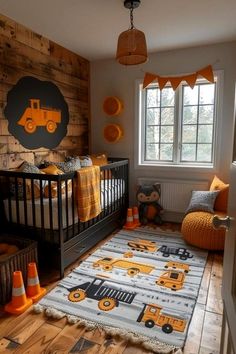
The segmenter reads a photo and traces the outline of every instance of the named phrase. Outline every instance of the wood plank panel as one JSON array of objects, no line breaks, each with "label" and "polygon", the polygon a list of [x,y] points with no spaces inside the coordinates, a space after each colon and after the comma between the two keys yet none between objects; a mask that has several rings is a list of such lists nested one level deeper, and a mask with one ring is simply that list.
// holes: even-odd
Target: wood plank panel
[{"label": "wood plank panel", "polygon": [[222,254],[216,254],[214,257],[211,274],[210,281],[208,296],[207,301],[206,310],[209,311],[219,314],[223,314],[223,303],[221,295],[222,284],[223,262],[223,258]]},{"label": "wood plank panel", "polygon": [[42,36],[19,24],[3,15],[0,14],[0,120],[0,168],[13,168],[17,167],[18,162],[24,159],[32,163],[36,153],[45,153],[50,150],[43,147],[34,150],[26,149],[9,133],[8,126],[8,120],[5,118],[4,111],[7,101],[7,96],[9,91],[18,80],[24,76],[31,76],[44,81],[50,81],[56,84],[64,97],[68,105],[69,115],[69,123],[67,129],[67,135],[63,140],[60,145],[55,148],[54,151],[76,150],[82,155],[88,153],[88,141],[90,112],[89,103],[89,84],[90,66],[89,61],[73,53]]},{"label": "wood plank panel", "polygon": [[216,313],[206,312],[205,317],[202,337],[199,354],[208,354],[210,353],[215,354],[219,354],[220,348],[221,329],[222,319],[222,315],[214,314]]},{"label": "wood plank panel", "polygon": [[75,344],[85,331],[85,327],[80,327],[79,328],[77,324],[73,325],[65,325],[65,326],[59,333],[51,342],[45,351],[45,354],[58,353],[64,353],[69,352],[69,351]]},{"label": "wood plank panel", "polygon": [[213,258],[212,254],[209,254],[208,257],[206,265],[204,271],[202,279],[198,296],[197,302],[205,305],[207,301],[208,292],[209,288],[211,272],[212,270]]},{"label": "wood plank panel", "polygon": [[21,45],[27,44],[30,48],[36,49],[38,53],[42,54],[46,58],[43,60],[48,60],[49,64],[55,67],[60,67],[62,71],[66,72],[72,75],[80,78],[86,80],[89,78],[89,61],[68,50],[40,35],[31,31],[34,34],[30,35],[26,34],[26,40],[22,34],[28,29],[8,18],[0,13],[0,34],[4,36],[5,38],[15,40]]},{"label": "wood plank panel", "polygon": [[1,14],[0,17],[0,33],[8,38],[15,38],[16,24],[14,21],[7,17]]},{"label": "wood plank panel", "polygon": [[21,43],[21,44],[25,44],[37,50],[37,51],[47,55],[51,54],[50,53],[50,40],[46,38],[39,34],[38,34],[18,23],[16,23],[15,34],[15,39]]},{"label": "wood plank panel", "polygon": [[42,76],[46,76],[47,78],[50,73],[51,78],[59,82],[66,83],[73,86],[79,86],[82,88],[87,89],[89,84],[87,80],[83,80],[75,76],[73,76],[64,71],[61,71],[59,64],[55,67],[50,65],[47,57],[39,53],[34,49],[24,45],[18,43],[12,39],[10,40],[0,35],[0,61],[2,64],[6,64],[10,66],[19,68],[26,71],[37,73]]},{"label": "wood plank panel", "polygon": [[45,318],[42,316],[37,314],[31,313],[30,313],[22,320],[16,325],[15,325],[13,329],[7,333],[4,337],[5,337],[9,340],[13,341],[17,343],[22,344],[30,337],[34,334],[43,323],[45,323]]},{"label": "wood plank panel", "polygon": [[15,85],[19,79],[25,76],[31,76],[43,81],[45,81],[45,79],[49,80],[55,84],[59,89],[64,97],[66,97],[77,100],[82,104],[83,103],[87,104],[86,101],[86,97],[88,97],[88,93],[87,89],[85,89],[79,86],[74,86],[59,82],[56,81],[50,71],[47,75],[41,75],[34,71],[30,71],[24,70],[20,68],[20,70],[14,67],[10,66],[5,63],[0,63],[0,82],[6,83],[11,85]]},{"label": "wood plank panel", "polygon": [[50,51],[51,57],[53,57],[59,59],[59,60],[71,65],[78,74],[79,76],[85,80],[89,80],[89,67],[88,62],[87,60],[64,48],[58,44],[52,41],[50,41]]},{"label": "wood plank panel", "polygon": [[44,353],[46,349],[53,339],[60,333],[61,329],[55,326],[51,325],[47,323],[44,323],[34,334],[34,336],[32,336],[23,344],[17,348],[14,352],[14,354],[26,354]]},{"label": "wood plank panel", "polygon": [[9,354],[9,353],[13,353],[15,349],[19,346],[19,344],[11,341],[5,338],[1,338],[3,339],[0,339],[0,353]]},{"label": "wood plank panel", "polygon": [[205,311],[205,306],[200,304],[196,304],[191,322],[188,330],[188,334],[186,342],[184,347],[183,354],[195,354],[199,352],[201,340],[203,325],[204,325]]},{"label": "wood plank panel", "polygon": [[[124,350],[127,346],[127,340],[125,340],[119,337],[116,337],[111,340],[107,339],[104,339],[104,341],[99,350],[98,354],[120,354],[124,352]],[[137,353],[138,354],[137,350],[135,353],[135,354]],[[137,349],[136,347],[135,349]]]},{"label": "wood plank panel", "polygon": [[31,308],[27,310],[27,311],[20,315],[16,317],[16,316],[4,313],[0,320],[0,338],[7,336],[11,330],[17,326],[31,313],[32,309]]}]

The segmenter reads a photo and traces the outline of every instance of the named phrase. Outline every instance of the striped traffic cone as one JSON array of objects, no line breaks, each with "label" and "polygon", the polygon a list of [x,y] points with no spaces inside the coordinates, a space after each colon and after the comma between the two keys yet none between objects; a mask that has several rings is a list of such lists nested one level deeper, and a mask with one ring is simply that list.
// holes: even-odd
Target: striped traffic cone
[{"label": "striped traffic cone", "polygon": [[32,300],[26,297],[25,289],[24,285],[21,271],[15,271],[13,274],[13,282],[12,299],[10,303],[6,304],[4,308],[6,312],[13,314],[18,315],[22,313],[28,309],[32,304]]},{"label": "striped traffic cone", "polygon": [[123,228],[126,229],[133,229],[137,226],[134,224],[133,215],[132,208],[128,208],[127,211],[127,218],[126,223]]},{"label": "striped traffic cone", "polygon": [[136,207],[133,207],[133,221],[136,227],[141,226],[141,224],[139,220],[139,214],[138,207],[134,206]]},{"label": "striped traffic cone", "polygon": [[44,296],[46,292],[46,290],[45,288],[41,288],[40,285],[37,270],[36,263],[34,262],[32,262],[28,264],[27,282],[27,286],[26,291],[27,295],[34,303],[36,302]]}]

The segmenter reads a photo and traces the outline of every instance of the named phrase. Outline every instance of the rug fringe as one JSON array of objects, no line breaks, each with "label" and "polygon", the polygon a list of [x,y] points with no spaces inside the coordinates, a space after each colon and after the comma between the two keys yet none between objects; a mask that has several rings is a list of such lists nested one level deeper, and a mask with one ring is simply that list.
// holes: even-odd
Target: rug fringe
[{"label": "rug fringe", "polygon": [[145,336],[143,336],[133,332],[128,332],[124,330],[114,327],[109,327],[100,323],[94,322],[75,316],[67,314],[53,308],[45,307],[39,304],[33,306],[34,312],[39,314],[44,312],[46,316],[55,319],[60,319],[66,316],[68,324],[74,324],[78,323],[78,326],[85,326],[88,330],[101,329],[105,331],[109,335],[114,336],[116,335],[134,344],[141,344],[145,349],[150,350],[156,353],[161,354],[182,354],[182,349],[166,344]]}]

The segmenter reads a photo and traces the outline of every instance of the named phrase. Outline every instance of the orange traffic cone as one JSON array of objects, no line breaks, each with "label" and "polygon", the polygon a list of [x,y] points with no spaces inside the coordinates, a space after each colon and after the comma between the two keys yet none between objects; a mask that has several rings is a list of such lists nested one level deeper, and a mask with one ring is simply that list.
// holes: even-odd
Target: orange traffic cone
[{"label": "orange traffic cone", "polygon": [[127,218],[126,223],[123,228],[126,229],[133,229],[137,226],[134,224],[133,215],[132,208],[128,208],[127,211]]},{"label": "orange traffic cone", "polygon": [[13,274],[13,285],[12,296],[12,300],[10,303],[6,304],[4,308],[6,312],[8,312],[12,314],[18,315],[22,313],[29,308],[32,304],[32,300],[27,298],[26,295],[21,271],[15,271]]},{"label": "orange traffic cone", "polygon": [[136,227],[140,226],[141,224],[139,220],[139,214],[138,207],[134,206],[136,207],[133,207],[133,221]]},{"label": "orange traffic cone", "polygon": [[36,302],[44,296],[46,292],[46,290],[45,288],[41,288],[40,285],[37,271],[36,264],[35,262],[32,262],[28,264],[27,284],[27,288],[26,291],[27,295],[34,303]]}]

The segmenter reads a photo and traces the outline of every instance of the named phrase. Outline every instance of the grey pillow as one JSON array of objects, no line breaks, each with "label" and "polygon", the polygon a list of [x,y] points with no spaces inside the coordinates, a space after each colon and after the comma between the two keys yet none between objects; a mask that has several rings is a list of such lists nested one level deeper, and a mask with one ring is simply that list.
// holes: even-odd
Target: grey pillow
[{"label": "grey pillow", "polygon": [[58,166],[56,167],[64,172],[64,173],[73,172],[81,168],[80,159],[75,157],[76,158],[71,157],[71,158],[64,162],[56,162],[44,161],[44,163],[45,167],[49,167],[47,166],[54,164],[52,165]]},{"label": "grey pillow", "polygon": [[217,196],[219,193],[219,191],[192,191],[192,196],[188,207],[185,213],[185,214],[196,211],[205,211],[210,213],[214,213],[214,208],[215,200]]},{"label": "grey pillow", "polygon": [[19,170],[20,172],[31,173],[38,173],[40,174],[41,172],[37,166],[33,165],[33,164],[26,161],[25,160],[21,166],[20,166]]},{"label": "grey pillow", "polygon": [[80,159],[81,167],[89,167],[93,165],[91,158],[88,156],[80,156]]}]

